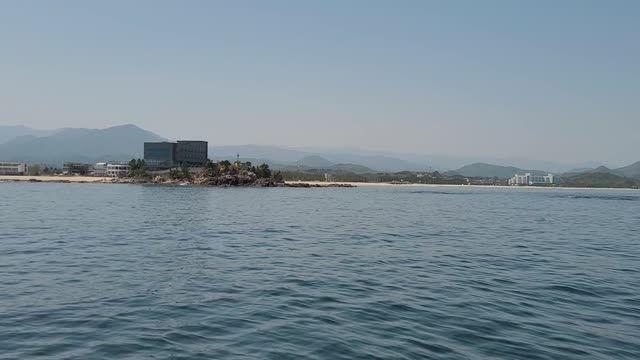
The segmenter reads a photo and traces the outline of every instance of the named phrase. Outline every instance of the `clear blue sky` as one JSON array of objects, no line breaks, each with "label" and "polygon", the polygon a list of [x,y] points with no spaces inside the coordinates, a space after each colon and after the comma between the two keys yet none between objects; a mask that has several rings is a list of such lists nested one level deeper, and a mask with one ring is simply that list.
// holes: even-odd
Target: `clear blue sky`
[{"label": "clear blue sky", "polygon": [[565,161],[591,160],[622,163],[640,160],[640,1],[266,1],[4,1],[0,3],[0,124],[23,124],[35,127],[104,127],[131,122],[170,138],[204,138],[216,144],[278,144],[294,146],[359,147],[367,149],[460,155],[519,157]]}]

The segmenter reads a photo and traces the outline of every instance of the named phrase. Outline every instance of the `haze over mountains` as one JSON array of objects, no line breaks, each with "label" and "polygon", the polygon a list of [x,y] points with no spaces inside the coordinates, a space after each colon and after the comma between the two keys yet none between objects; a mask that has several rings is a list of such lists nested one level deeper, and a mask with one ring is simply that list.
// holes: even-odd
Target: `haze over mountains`
[{"label": "haze over mountains", "polygon": [[4,143],[19,137],[28,136],[40,137],[49,135],[54,134],[57,130],[43,130],[35,129],[25,126],[19,125],[17,126],[0,126],[0,144]]},{"label": "haze over mountains", "polygon": [[[487,159],[452,157],[444,155],[427,155],[377,152],[358,149],[349,149],[289,148],[281,146],[267,145],[216,146],[214,142],[210,141],[210,158],[217,160],[227,159],[234,160],[239,153],[242,161],[265,162],[276,168],[291,169],[310,169],[314,168],[361,173],[381,171],[395,172],[400,171],[438,171],[470,177],[509,177],[516,173],[527,172],[537,174],[552,172],[557,174],[569,172],[567,176],[582,173],[600,172],[629,177],[640,177],[640,161],[622,168],[612,169],[591,163],[575,164],[561,164],[552,162],[523,159]],[[147,141],[166,141],[166,138],[133,125],[124,125],[101,129],[68,128],[45,130],[33,129],[23,126],[0,126],[0,161],[18,161],[59,166],[65,161],[93,162],[102,161],[125,161],[130,159],[143,157],[143,143]]]},{"label": "haze over mountains", "polygon": [[[103,129],[66,128],[54,130],[42,133],[38,130],[28,129],[24,131],[22,135],[0,143],[0,158],[4,161],[20,161],[59,166],[65,161],[92,162],[110,160],[127,160],[133,157],[142,157],[143,151],[143,142],[148,141],[162,141],[166,139],[132,125],[124,125]],[[0,133],[5,134],[5,127],[1,126]]]}]

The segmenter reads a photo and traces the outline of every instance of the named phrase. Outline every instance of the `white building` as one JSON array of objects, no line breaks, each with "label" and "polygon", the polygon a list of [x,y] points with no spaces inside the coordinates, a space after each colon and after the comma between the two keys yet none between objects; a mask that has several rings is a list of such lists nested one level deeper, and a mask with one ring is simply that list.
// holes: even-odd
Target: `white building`
[{"label": "white building", "polygon": [[107,163],[102,162],[100,163],[96,163],[94,166],[94,168],[93,175],[97,177],[106,177],[107,175]]},{"label": "white building", "polygon": [[0,175],[14,175],[18,176],[23,175],[29,175],[29,171],[27,163],[9,162],[0,162]]},{"label": "white building", "polygon": [[106,173],[107,177],[117,178],[120,177],[124,177],[128,175],[129,171],[129,165],[125,164],[112,164],[110,163],[106,165]]},{"label": "white building", "polygon": [[534,175],[527,173],[523,175],[514,174],[516,175],[513,178],[509,179],[509,185],[515,186],[528,185],[553,184],[554,184],[554,176],[551,174],[543,175]]}]

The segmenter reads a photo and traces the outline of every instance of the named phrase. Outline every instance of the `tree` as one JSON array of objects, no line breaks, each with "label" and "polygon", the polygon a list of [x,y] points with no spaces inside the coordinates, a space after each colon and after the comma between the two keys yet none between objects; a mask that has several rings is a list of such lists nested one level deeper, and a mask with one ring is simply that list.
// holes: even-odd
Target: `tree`
[{"label": "tree", "polygon": [[186,180],[190,180],[192,178],[189,166],[186,164],[181,164],[181,168],[180,168],[182,179]]},{"label": "tree", "polygon": [[30,165],[28,171],[29,171],[29,175],[38,176],[40,175],[40,165]]},{"label": "tree", "polygon": [[257,168],[255,173],[258,178],[271,178],[272,174],[270,169],[268,165],[265,163],[263,163]]},{"label": "tree", "polygon": [[273,175],[273,180],[279,183],[283,182],[283,178],[282,174],[278,169]]},{"label": "tree", "polygon": [[136,170],[137,168],[137,164],[136,159],[131,159],[128,164],[130,172],[132,172]]},{"label": "tree", "polygon": [[129,168],[129,176],[132,177],[148,177],[147,170],[146,162],[142,159],[133,159],[128,162]]},{"label": "tree", "polygon": [[182,178],[182,173],[180,170],[176,169],[172,169],[169,171],[169,175],[170,179],[177,180],[181,180]]}]

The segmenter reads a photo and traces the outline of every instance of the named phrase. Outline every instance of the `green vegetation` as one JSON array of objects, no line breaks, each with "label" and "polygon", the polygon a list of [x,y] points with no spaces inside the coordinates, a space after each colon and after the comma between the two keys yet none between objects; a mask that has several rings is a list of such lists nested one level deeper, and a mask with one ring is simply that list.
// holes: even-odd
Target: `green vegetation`
[{"label": "green vegetation", "polygon": [[596,173],[586,173],[562,179],[561,182],[561,186],[570,187],[579,187],[602,188],[640,188],[640,180],[628,178],[612,174],[610,173],[598,172]]},{"label": "green vegetation", "polygon": [[63,173],[63,170],[58,168],[53,167],[49,167],[45,165],[40,171],[40,175],[48,176],[49,175],[59,175]]},{"label": "green vegetation", "polygon": [[383,172],[367,174],[358,174],[353,172],[341,171],[337,171],[327,172],[321,169],[312,169],[310,170],[283,170],[282,175],[285,180],[292,181],[322,181],[327,180],[339,182],[368,182],[372,183],[379,182],[409,183],[426,184],[456,184],[460,185],[468,183],[466,178],[458,175],[450,176],[444,176],[438,172],[415,172],[407,171],[391,173],[387,172]]},{"label": "green vegetation", "polygon": [[41,174],[41,172],[40,165],[32,165],[28,167],[29,175],[36,176],[42,175]]},{"label": "green vegetation", "polygon": [[180,164],[182,165],[178,168],[172,169],[169,172],[169,177],[173,180],[190,181],[193,179],[193,175],[191,172],[190,167],[186,164]]},{"label": "green vegetation", "polygon": [[272,173],[268,165],[266,164],[261,164],[258,168],[253,167],[252,166],[251,171],[255,173],[258,178],[270,178],[272,177]]},{"label": "green vegetation", "polygon": [[[508,177],[470,176],[464,176],[451,172],[442,174],[437,171],[433,172],[415,172],[411,171],[391,172],[382,172],[367,174],[361,174],[345,171],[329,171],[321,169],[298,169],[294,170],[282,170],[282,176],[286,181],[319,181],[348,182],[370,182],[430,184],[473,185],[507,185]],[[629,178],[610,173],[598,172],[594,173],[585,173],[561,178],[560,184],[538,184],[533,186],[548,187],[558,186],[565,187],[610,188],[640,188],[640,179]]]},{"label": "green vegetation", "polygon": [[[239,162],[239,161],[232,163],[227,160],[225,160],[218,162],[213,162],[209,160],[206,166],[206,171],[209,176],[213,177],[225,175],[236,175],[244,173],[253,173],[259,179],[264,179],[271,178],[274,176],[268,164],[264,163],[256,167],[250,162]],[[277,175],[280,172],[276,172]]]},{"label": "green vegetation", "polygon": [[133,159],[128,162],[129,168],[129,172],[128,176],[130,177],[137,178],[150,178],[150,176],[147,172],[147,166],[144,160],[142,159]]},{"label": "green vegetation", "polygon": [[474,163],[453,171],[447,172],[450,175],[458,174],[466,177],[485,178],[491,178],[495,177],[502,178],[509,178],[517,174],[530,173],[534,175],[546,175],[547,172],[539,170],[527,170],[509,166],[503,166],[481,163]]}]

